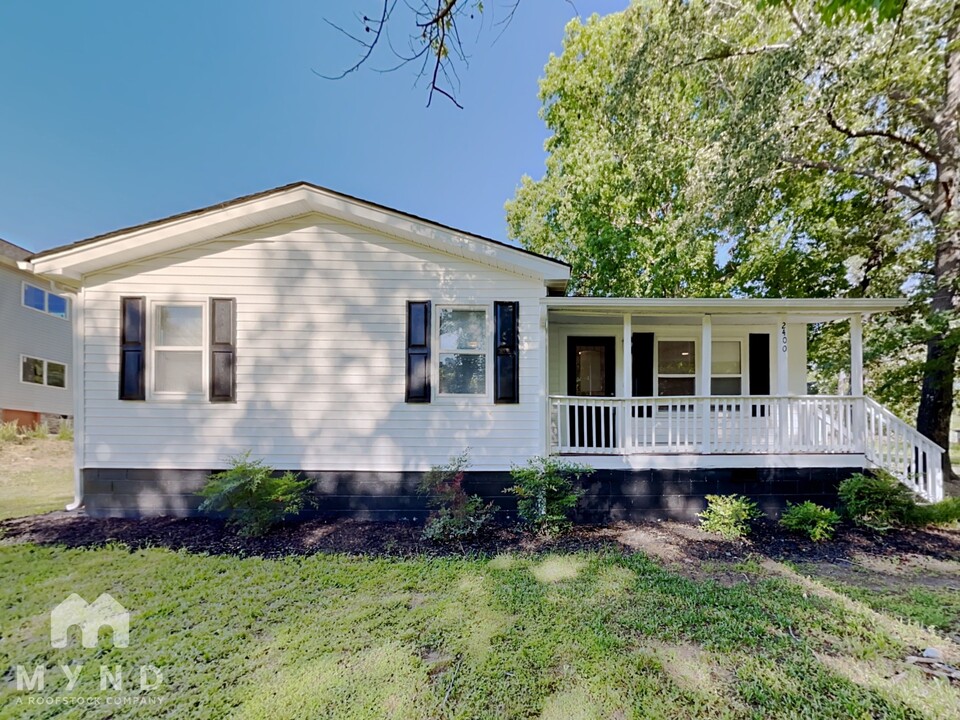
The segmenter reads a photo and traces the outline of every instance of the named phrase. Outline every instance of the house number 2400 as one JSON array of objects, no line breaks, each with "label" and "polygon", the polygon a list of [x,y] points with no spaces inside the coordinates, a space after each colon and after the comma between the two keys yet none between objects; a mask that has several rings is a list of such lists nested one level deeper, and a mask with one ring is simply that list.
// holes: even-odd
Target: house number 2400
[{"label": "house number 2400", "polygon": [[787,353],[788,349],[786,322],[781,322],[781,353]]}]

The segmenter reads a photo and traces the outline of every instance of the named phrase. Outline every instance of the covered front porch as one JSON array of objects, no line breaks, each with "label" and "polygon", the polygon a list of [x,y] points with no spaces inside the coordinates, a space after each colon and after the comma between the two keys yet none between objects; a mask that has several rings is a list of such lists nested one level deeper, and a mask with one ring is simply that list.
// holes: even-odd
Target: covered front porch
[{"label": "covered front porch", "polygon": [[[862,324],[864,315],[894,310],[901,300],[632,299],[550,297],[543,301],[543,321],[548,339],[546,366],[549,392],[546,405],[549,451],[554,454],[596,456],[742,456],[742,463],[751,464],[750,456],[766,456],[763,466],[781,457],[847,456],[836,460],[885,468],[930,501],[942,498],[941,448],[864,394]],[[849,322],[849,395],[807,394],[807,327],[810,323]]]}]

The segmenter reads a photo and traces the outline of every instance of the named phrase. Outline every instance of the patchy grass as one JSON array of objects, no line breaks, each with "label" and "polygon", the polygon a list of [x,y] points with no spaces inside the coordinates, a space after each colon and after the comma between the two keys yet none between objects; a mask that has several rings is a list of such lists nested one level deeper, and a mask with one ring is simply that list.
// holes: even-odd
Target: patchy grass
[{"label": "patchy grass", "polygon": [[54,439],[40,439],[22,438],[17,441],[0,442],[0,520],[63,509],[73,498],[73,443]]},{"label": "patchy grass", "polygon": [[[163,670],[164,686],[141,696],[161,700],[159,708],[87,705],[83,717],[281,718],[294,717],[383,718],[629,718],[784,718],[813,717],[955,718],[960,716],[960,689],[926,678],[902,662],[921,643],[936,643],[953,663],[960,659],[960,646],[771,563],[744,563],[740,568],[749,580],[729,586],[685,577],[639,554],[590,552],[562,555],[502,554],[494,558],[396,559],[317,555],[269,559],[203,555],[154,548],[132,551],[118,545],[90,550],[8,543],[0,546],[0,638],[0,667],[84,664],[85,669],[72,693],[62,670],[48,669],[44,691],[18,691],[12,669],[0,684],[0,717],[48,717],[58,708],[29,703],[39,697],[116,697],[100,688],[98,666],[120,664],[131,678],[123,695],[136,697],[138,667],[149,663]],[[73,591],[90,600],[107,591],[131,611],[130,647],[83,649],[75,639],[65,650],[50,648],[49,610]],[[884,681],[903,672],[901,683]]]}]

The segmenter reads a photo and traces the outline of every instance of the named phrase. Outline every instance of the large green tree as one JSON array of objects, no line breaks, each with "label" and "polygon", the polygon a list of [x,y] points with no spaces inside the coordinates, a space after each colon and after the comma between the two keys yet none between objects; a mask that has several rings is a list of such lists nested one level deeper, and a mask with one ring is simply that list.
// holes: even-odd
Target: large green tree
[{"label": "large green tree", "polygon": [[542,114],[551,132],[545,176],[537,182],[526,177],[507,208],[511,234],[529,248],[561,256],[573,264],[573,291],[584,294],[818,296],[908,294],[914,304],[898,318],[871,326],[871,351],[890,360],[873,373],[874,384],[909,394],[911,372],[922,370],[917,426],[933,440],[947,446],[957,350],[956,311],[960,234],[955,198],[960,154],[957,113],[960,106],[960,1],[912,0],[892,22],[880,23],[868,0],[856,13],[824,14],[824,2],[740,2],[736,0],[636,1],[626,12],[569,24],[563,52],[549,60],[541,86]]}]

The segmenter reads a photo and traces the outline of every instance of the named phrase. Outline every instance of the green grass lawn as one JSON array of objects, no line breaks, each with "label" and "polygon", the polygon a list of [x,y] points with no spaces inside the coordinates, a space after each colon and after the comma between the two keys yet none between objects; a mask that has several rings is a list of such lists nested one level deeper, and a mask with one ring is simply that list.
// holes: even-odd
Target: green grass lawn
[{"label": "green grass lawn", "polygon": [[[85,664],[72,693],[62,670],[48,669],[44,692],[17,691],[13,669],[0,684],[1,717],[48,717],[65,712],[74,717],[278,718],[689,718],[955,718],[960,716],[960,690],[905,670],[903,656],[934,642],[954,657],[958,647],[945,639],[842,596],[769,561],[743,567],[744,582],[731,586],[683,577],[638,554],[601,553],[543,556],[502,555],[492,559],[367,559],[326,554],[270,560],[115,547],[83,550],[29,545],[0,545],[0,652],[3,668]],[[108,591],[131,612],[130,647],[85,649],[76,640],[64,650],[50,648],[49,610],[73,591],[91,600]],[[130,677],[123,696],[136,696],[138,666],[152,664],[165,674],[162,687],[143,694],[159,704],[71,708],[35,704],[38,697],[108,697],[118,693],[100,691],[99,665],[120,665]]]},{"label": "green grass lawn", "polygon": [[18,441],[0,441],[0,520],[63,509],[73,498],[72,442],[52,438],[42,439],[24,438]]}]

